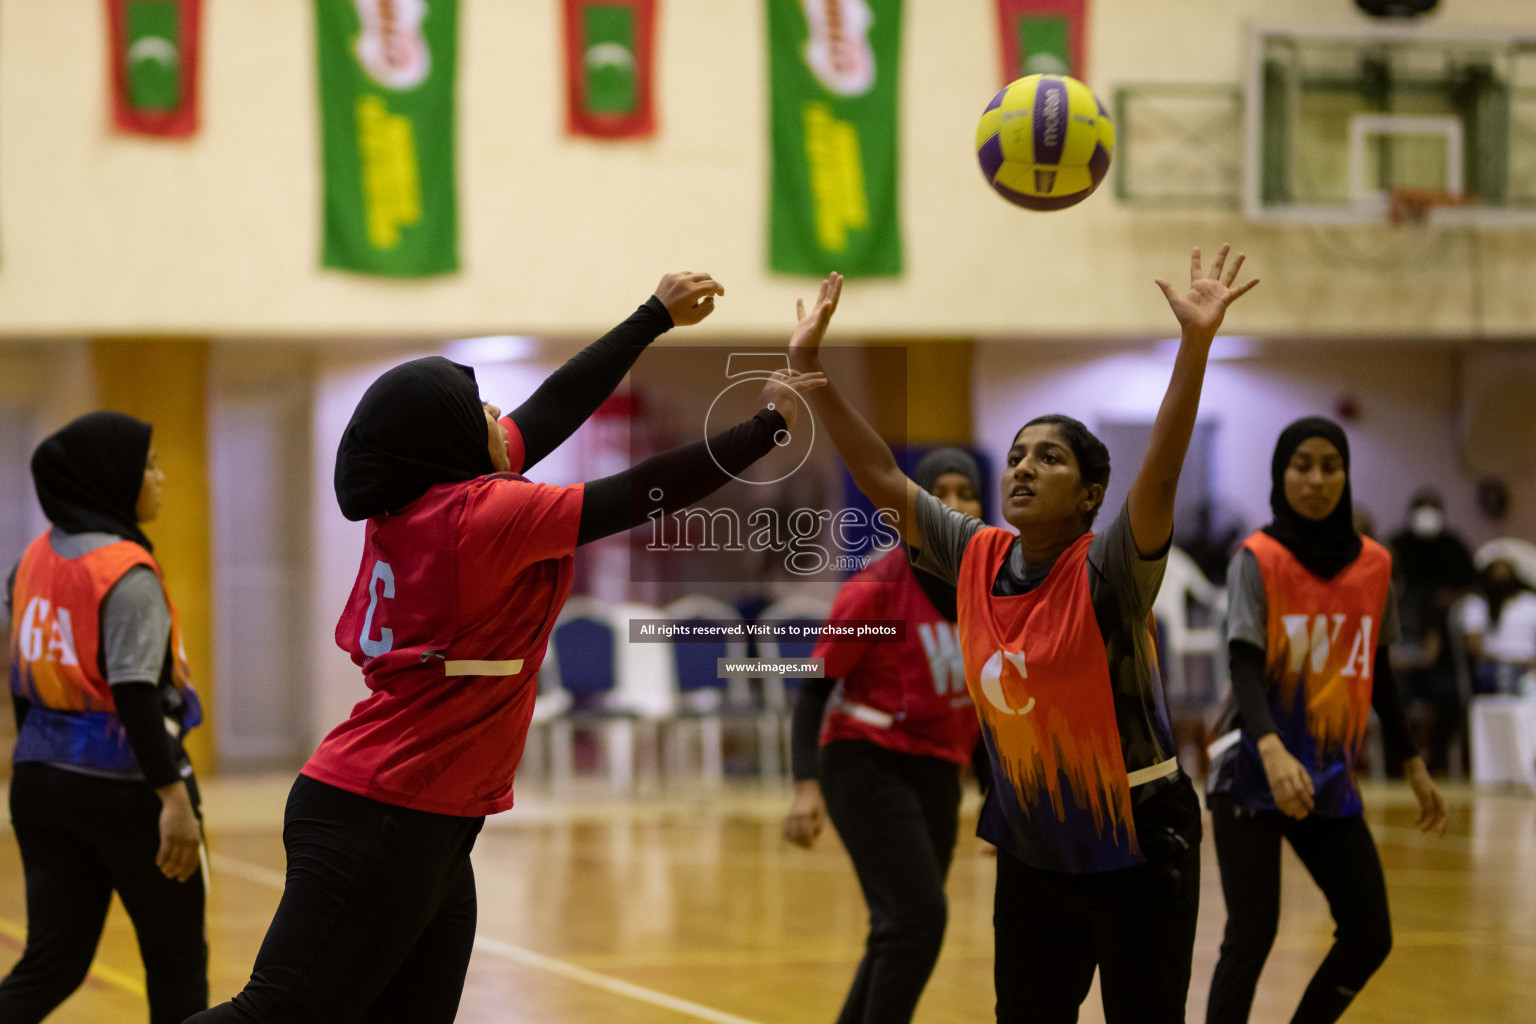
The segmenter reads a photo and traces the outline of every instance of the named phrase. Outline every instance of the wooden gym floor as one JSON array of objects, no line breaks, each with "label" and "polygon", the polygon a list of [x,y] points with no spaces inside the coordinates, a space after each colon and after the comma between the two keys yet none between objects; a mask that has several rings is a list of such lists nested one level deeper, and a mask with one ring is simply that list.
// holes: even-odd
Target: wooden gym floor
[{"label": "wooden gym floor", "polygon": [[[833,1021],[861,950],[866,918],[855,877],[832,832],[811,853],[787,846],[778,836],[787,795],[751,788],[619,803],[596,794],[560,801],[529,791],[511,813],[488,823],[474,854],[480,901],[479,935],[458,1020],[464,1024],[573,1024],[620,1021],[630,1024],[780,1024]],[[1368,817],[1387,867],[1396,936],[1394,952],[1345,1018],[1353,1024],[1424,1021],[1476,1024],[1536,1019],[1536,798],[1452,790],[1452,830],[1442,841],[1413,832],[1411,799],[1404,789],[1368,790]],[[243,985],[282,886],[281,807],[291,777],[214,781],[207,786],[214,883],[209,915],[212,993],[220,1001]],[[971,797],[949,885],[951,912],[945,950],[916,1015],[925,1024],[991,1020],[991,893],[996,869],[971,836],[976,807]],[[1288,851],[1282,928],[1258,992],[1253,1022],[1284,1022],[1332,935],[1326,904]],[[139,1024],[147,1019],[135,938],[119,906],[114,905],[90,980],[49,1020],[62,1024]],[[1208,840],[1189,1020],[1200,1023],[1225,913]],[[0,970],[8,968],[23,947],[25,914],[19,858],[7,828],[0,840]],[[1084,1007],[1083,1021],[1102,1021],[1096,989]]]}]

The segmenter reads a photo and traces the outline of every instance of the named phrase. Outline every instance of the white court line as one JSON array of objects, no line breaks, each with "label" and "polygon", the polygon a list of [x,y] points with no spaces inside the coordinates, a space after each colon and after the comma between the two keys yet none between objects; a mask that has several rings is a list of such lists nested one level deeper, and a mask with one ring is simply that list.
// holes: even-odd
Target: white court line
[{"label": "white court line", "polygon": [[[614,994],[626,997],[713,1024],[758,1024],[753,1021],[611,977],[583,967],[496,939],[477,935],[473,947],[484,953],[552,974]],[[219,871],[281,892],[285,885],[285,874],[252,863],[222,855],[213,855],[211,864]]]},{"label": "white court line", "polygon": [[280,891],[284,889],[286,883],[285,874],[264,867],[220,854],[213,854],[211,858],[211,865],[220,872]]},{"label": "white court line", "polygon": [[474,944],[476,949],[523,965],[543,970],[583,984],[715,1024],[757,1024],[752,1021],[604,975],[600,973],[505,942],[485,937],[476,937]]}]

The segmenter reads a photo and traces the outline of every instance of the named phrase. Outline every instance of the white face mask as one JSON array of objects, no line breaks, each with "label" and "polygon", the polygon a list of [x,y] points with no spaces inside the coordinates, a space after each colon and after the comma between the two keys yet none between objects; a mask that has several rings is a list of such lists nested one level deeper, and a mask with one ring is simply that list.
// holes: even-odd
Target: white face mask
[{"label": "white face mask", "polygon": [[1410,516],[1409,525],[1412,532],[1415,536],[1427,539],[1437,536],[1443,531],[1444,519],[1441,510],[1433,506],[1421,506],[1413,511]]}]

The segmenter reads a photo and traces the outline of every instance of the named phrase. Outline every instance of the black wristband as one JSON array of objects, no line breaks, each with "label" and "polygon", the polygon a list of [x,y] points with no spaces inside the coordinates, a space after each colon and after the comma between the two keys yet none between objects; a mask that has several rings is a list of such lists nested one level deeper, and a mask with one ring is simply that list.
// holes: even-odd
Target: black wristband
[{"label": "black wristband", "polygon": [[124,727],[129,744],[147,781],[156,789],[172,784],[182,778],[178,769],[179,745],[166,731],[164,710],[158,685],[147,682],[127,682],[112,685],[111,689],[117,715]]},{"label": "black wristband", "polygon": [[1276,731],[1267,700],[1264,677],[1265,651],[1249,642],[1234,639],[1229,642],[1229,662],[1233,696],[1237,706],[1242,729],[1254,740]]},{"label": "black wristband", "polygon": [[793,780],[797,782],[818,779],[819,737],[827,702],[836,681],[828,679],[805,679],[797,691],[791,719],[791,763]]},{"label": "black wristband", "polygon": [[1390,767],[1399,768],[1418,753],[1408,728],[1400,691],[1390,660],[1388,644],[1378,644],[1373,670],[1372,703],[1380,721],[1382,730],[1383,754]]}]

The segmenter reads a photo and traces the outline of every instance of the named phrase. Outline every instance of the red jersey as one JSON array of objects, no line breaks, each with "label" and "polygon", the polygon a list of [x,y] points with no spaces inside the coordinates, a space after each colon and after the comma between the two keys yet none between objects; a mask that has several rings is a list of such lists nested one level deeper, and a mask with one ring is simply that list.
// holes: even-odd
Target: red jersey
[{"label": "red jersey", "polygon": [[868,740],[901,753],[936,757],[962,764],[969,762],[979,728],[974,707],[965,687],[964,669],[955,626],[940,615],[914,578],[904,547],[895,548],[843,583],[829,612],[832,619],[899,619],[907,622],[906,641],[899,643],[874,641],[820,642],[811,657],[825,659],[825,677],[841,680],[829,702],[819,744],[848,739]]},{"label": "red jersey", "polygon": [[1028,594],[995,596],[992,585],[1016,535],[988,526],[978,531],[965,549],[956,590],[967,684],[975,701],[994,774],[994,785],[984,810],[980,835],[1034,867],[1061,872],[1098,872],[1143,864],[1132,813],[1131,784],[1124,758],[1105,643],[1090,592],[1087,561],[1093,534],[1084,534],[1058,557],[1046,580]]},{"label": "red jersey", "polygon": [[302,772],[311,778],[382,802],[434,813],[476,817],[505,810],[513,804],[513,776],[523,749],[537,691],[535,680],[557,615],[570,591],[583,488],[535,484],[513,474],[493,474],[465,482],[437,485],[398,514],[370,518],[358,578],[336,629],[336,641],[361,668],[370,693],[323,741]]}]

